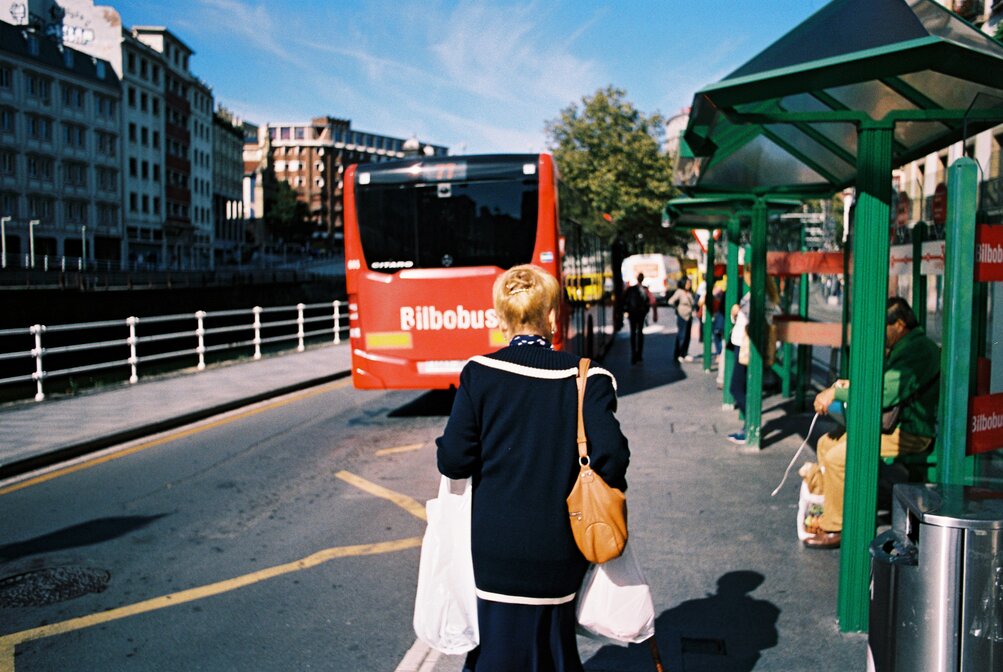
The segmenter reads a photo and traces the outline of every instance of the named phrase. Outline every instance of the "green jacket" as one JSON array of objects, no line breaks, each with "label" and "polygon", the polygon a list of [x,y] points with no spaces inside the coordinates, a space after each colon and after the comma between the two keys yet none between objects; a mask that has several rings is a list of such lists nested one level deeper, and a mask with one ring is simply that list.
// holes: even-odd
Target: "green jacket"
[{"label": "green jacket", "polygon": [[[899,425],[902,431],[910,434],[928,437],[935,437],[939,395],[939,378],[935,383],[931,382],[940,370],[940,348],[926,336],[922,327],[916,327],[908,332],[890,351],[884,364],[882,404],[883,410],[892,407],[922,389],[902,410],[899,417]],[[848,398],[849,388],[836,388],[835,398],[845,402]]]}]

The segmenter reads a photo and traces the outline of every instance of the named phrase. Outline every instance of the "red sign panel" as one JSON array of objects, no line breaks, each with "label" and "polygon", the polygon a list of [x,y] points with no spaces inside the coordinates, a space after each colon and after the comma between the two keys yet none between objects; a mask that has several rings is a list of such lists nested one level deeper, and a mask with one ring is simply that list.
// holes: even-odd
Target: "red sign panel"
[{"label": "red sign panel", "polygon": [[843,274],[843,252],[791,252],[769,251],[767,255],[767,274],[773,276],[794,276],[807,273],[815,273],[828,275]]},{"label": "red sign panel", "polygon": [[1003,448],[1003,393],[988,395],[972,397],[969,429],[968,454],[973,455]]},{"label": "red sign panel", "polygon": [[995,225],[981,224],[977,226],[975,263],[976,271],[976,280],[980,282],[998,282],[1003,281],[1003,225]]}]

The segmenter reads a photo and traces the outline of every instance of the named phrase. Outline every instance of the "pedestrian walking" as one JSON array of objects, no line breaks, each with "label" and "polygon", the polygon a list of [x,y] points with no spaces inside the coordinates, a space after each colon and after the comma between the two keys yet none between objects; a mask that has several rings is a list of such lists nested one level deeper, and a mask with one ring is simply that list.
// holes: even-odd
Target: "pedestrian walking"
[{"label": "pedestrian walking", "polygon": [[691,288],[691,279],[687,276],[683,281],[682,287],[678,287],[668,301],[668,304],[675,307],[677,318],[677,331],[674,349],[674,359],[679,362],[692,360],[688,353],[690,345],[692,322],[696,300]]},{"label": "pedestrian walking", "polygon": [[636,364],[643,361],[643,353],[644,337],[643,330],[648,312],[652,311],[653,321],[657,322],[657,307],[653,296],[643,283],[645,277],[643,273],[637,273],[636,283],[627,288],[624,295],[624,304],[628,317],[630,336],[631,364]]},{"label": "pedestrian walking", "polygon": [[[452,479],[473,478],[471,540],[480,642],[466,657],[465,672],[542,670],[582,672],[575,632],[575,599],[588,565],[572,537],[566,500],[579,475],[577,440],[577,377],[579,357],[550,348],[562,294],[557,280],[535,265],[514,266],[498,278],[493,289],[494,305],[509,345],[493,354],[470,361],[463,370],[450,417],[442,436],[436,440],[439,472]],[[584,423],[589,443],[591,467],[611,486],[625,491],[629,449],[614,414],[617,403],[613,375],[599,366],[590,367],[584,392]]]}]

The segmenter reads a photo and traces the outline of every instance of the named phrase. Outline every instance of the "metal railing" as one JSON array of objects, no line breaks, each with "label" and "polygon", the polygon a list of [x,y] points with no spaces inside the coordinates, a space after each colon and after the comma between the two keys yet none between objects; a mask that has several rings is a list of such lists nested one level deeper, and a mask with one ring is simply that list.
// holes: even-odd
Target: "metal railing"
[{"label": "metal railing", "polygon": [[[46,399],[44,383],[54,378],[128,367],[130,384],[138,382],[141,365],[189,358],[199,372],[206,368],[206,354],[248,349],[255,360],[262,358],[262,345],[295,342],[295,350],[303,352],[307,342],[330,338],[332,343],[339,344],[348,328],[344,301],[337,300],[330,302],[237,310],[207,311],[140,318],[133,316],[124,319],[60,325],[35,325],[25,328],[0,330],[0,376],[0,386],[35,382],[35,401]],[[13,343],[28,336],[31,349],[18,349]],[[31,373],[16,373],[16,368],[33,369]],[[46,363],[52,363],[58,368],[46,369]],[[96,353],[113,353],[109,358]],[[12,343],[9,350],[3,344]]]}]

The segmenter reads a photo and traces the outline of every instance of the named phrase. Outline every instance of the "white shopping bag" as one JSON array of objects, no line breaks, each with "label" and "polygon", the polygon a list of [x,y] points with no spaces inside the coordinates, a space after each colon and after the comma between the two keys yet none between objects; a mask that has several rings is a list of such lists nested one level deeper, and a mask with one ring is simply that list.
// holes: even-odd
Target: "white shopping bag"
[{"label": "white shopping bag", "polygon": [[475,648],[479,641],[476,598],[471,551],[471,506],[472,496],[470,479],[452,480],[444,476],[440,480],[439,496],[426,502],[427,526],[422,543],[413,622],[415,632],[419,639],[440,652],[451,655],[461,654]]},{"label": "white shopping bag", "polygon": [[621,556],[601,564],[591,564],[584,578],[577,608],[578,633],[584,636],[624,646],[646,640],[654,635],[654,610],[652,596],[629,540]]},{"label": "white shopping bag", "polygon": [[808,531],[805,526],[805,518],[809,515],[816,517],[821,509],[824,499],[823,494],[815,494],[811,493],[806,482],[802,481],[799,493],[799,499],[796,520],[798,538],[803,541],[808,538],[813,536],[813,533]]}]

